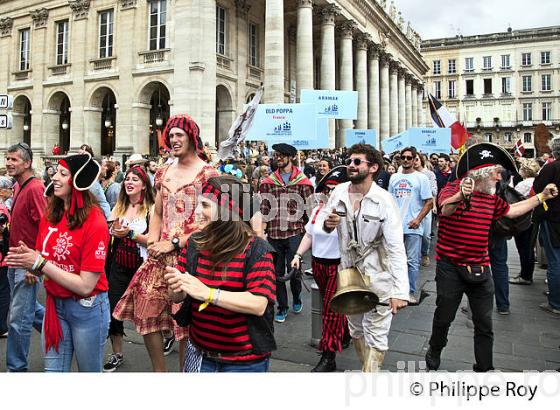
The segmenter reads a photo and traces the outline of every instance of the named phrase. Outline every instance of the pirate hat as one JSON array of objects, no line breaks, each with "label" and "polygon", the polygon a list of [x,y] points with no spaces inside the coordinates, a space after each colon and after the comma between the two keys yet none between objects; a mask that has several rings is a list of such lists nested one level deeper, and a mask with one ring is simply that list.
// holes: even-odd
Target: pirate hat
[{"label": "pirate hat", "polygon": [[516,174],[518,173],[517,167],[513,158],[505,149],[495,144],[485,142],[472,145],[466,150],[460,158],[456,166],[456,175],[459,179],[464,177],[471,170],[478,169],[494,165],[500,165]]},{"label": "pirate hat", "polygon": [[[72,178],[73,188],[79,191],[87,191],[97,180],[102,167],[92,158],[90,154],[86,152],[83,154],[71,155],[64,158],[59,161],[59,165],[67,167],[71,174]],[[51,182],[45,191],[45,196],[49,196],[53,193],[54,189],[53,183]]]},{"label": "pirate hat", "polygon": [[343,165],[334,168],[327,173],[317,184],[315,191],[317,193],[322,193],[328,186],[337,185],[345,182],[348,180],[347,173],[347,167]]}]

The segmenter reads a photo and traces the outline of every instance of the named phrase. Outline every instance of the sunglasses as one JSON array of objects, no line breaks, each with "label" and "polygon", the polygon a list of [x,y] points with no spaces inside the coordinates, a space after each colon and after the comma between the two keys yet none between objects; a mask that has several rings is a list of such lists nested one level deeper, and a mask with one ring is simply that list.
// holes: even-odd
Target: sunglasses
[{"label": "sunglasses", "polygon": [[414,157],[412,156],[401,156],[402,161],[403,160],[407,160],[409,161],[414,159]]},{"label": "sunglasses", "polygon": [[344,161],[346,166],[351,166],[349,165],[353,164],[356,166],[360,166],[360,165],[362,162],[370,164],[370,161],[359,159],[361,158],[349,158]]},{"label": "sunglasses", "polygon": [[23,142],[21,142],[16,145],[22,149],[27,152],[27,153],[32,160],[33,156],[33,153],[30,147],[27,143]]}]

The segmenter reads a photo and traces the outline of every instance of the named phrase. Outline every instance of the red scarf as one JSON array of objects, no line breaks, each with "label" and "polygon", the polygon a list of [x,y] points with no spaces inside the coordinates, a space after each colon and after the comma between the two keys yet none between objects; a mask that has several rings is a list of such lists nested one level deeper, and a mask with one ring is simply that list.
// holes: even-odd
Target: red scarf
[{"label": "red scarf", "polygon": [[[69,215],[73,216],[76,210],[83,208],[84,204],[83,199],[83,192],[76,189],[73,183],[73,178],[70,178],[69,183],[72,189],[70,206]],[[58,164],[62,166],[66,169],[70,171],[69,167],[65,160],[60,160]]]}]

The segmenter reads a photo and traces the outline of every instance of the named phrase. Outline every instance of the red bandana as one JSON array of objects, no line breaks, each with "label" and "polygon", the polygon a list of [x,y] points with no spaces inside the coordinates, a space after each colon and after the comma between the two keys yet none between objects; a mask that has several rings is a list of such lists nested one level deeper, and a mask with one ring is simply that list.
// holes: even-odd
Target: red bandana
[{"label": "red bandana", "polygon": [[[69,183],[72,189],[70,208],[69,213],[72,217],[77,209],[83,209],[83,192],[76,189],[73,183],[73,179],[70,177]],[[58,164],[62,166],[66,169],[70,171],[69,167],[65,160],[60,160]]]}]

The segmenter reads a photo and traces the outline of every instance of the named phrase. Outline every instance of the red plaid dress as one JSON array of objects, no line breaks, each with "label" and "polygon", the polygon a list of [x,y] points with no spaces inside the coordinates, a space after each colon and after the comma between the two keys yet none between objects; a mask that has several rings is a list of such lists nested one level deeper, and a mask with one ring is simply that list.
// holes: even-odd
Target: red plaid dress
[{"label": "red plaid dress", "polygon": [[[113,315],[116,319],[123,321],[132,321],[135,325],[137,332],[142,335],[174,329],[176,339],[180,340],[188,337],[188,328],[177,327],[170,314],[179,308],[179,304],[174,305],[169,298],[167,285],[164,279],[165,267],[176,265],[178,252],[174,251],[156,258],[148,258],[140,267],[132,279],[125,293],[116,306]],[[197,188],[211,177],[220,175],[212,166],[206,165],[195,178],[192,183],[184,185],[175,192],[171,191],[164,183],[164,178],[169,166],[161,167],[155,175],[155,186],[162,196],[163,210],[160,240],[167,240],[178,235],[191,235],[196,229],[194,211],[196,207]]]}]

